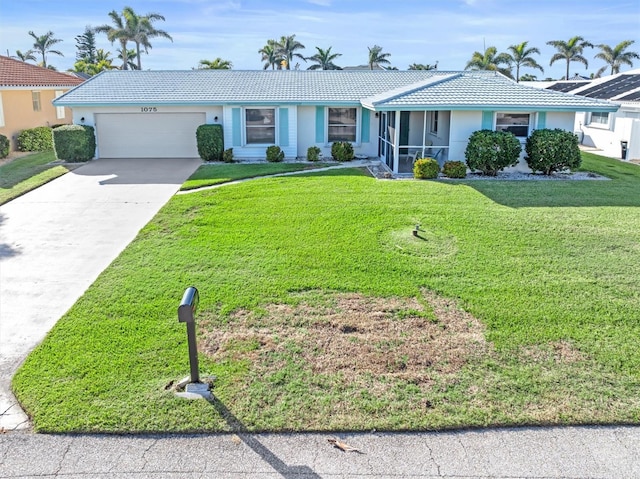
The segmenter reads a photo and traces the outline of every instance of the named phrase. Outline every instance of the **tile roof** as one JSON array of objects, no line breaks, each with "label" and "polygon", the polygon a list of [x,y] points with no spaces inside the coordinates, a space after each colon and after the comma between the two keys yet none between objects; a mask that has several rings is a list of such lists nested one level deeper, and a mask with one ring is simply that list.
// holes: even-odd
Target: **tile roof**
[{"label": "tile roof", "polygon": [[13,59],[6,56],[0,56],[0,87],[72,87],[81,84],[84,80],[68,74],[59,72]]},{"label": "tile roof", "polygon": [[335,104],[354,105],[371,103],[377,109],[419,108],[423,107],[447,109],[456,108],[477,109],[486,106],[505,108],[532,107],[578,111],[592,110],[614,111],[618,106],[607,102],[523,86],[494,72],[447,72],[431,70],[399,71],[251,71],[229,70],[191,70],[187,71],[106,71],[94,77],[55,100],[56,106],[104,106],[153,104],[164,105],[247,104]]}]

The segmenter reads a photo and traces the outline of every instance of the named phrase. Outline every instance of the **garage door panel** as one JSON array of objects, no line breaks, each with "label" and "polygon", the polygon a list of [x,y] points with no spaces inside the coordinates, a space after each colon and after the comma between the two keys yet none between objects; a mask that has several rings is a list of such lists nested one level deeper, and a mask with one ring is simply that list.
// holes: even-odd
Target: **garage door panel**
[{"label": "garage door panel", "polygon": [[196,130],[198,126],[205,123],[205,113],[167,113],[133,114],[97,114],[96,122],[99,156],[105,158],[197,158]]}]

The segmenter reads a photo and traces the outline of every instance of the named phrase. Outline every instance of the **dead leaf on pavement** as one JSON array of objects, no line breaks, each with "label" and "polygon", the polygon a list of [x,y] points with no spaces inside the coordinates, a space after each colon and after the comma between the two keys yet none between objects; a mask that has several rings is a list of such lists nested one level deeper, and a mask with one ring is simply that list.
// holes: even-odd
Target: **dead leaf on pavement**
[{"label": "dead leaf on pavement", "polygon": [[333,438],[328,438],[327,441],[335,447],[345,452],[354,452],[363,453],[358,449],[353,447],[344,442],[340,441],[339,439]]}]

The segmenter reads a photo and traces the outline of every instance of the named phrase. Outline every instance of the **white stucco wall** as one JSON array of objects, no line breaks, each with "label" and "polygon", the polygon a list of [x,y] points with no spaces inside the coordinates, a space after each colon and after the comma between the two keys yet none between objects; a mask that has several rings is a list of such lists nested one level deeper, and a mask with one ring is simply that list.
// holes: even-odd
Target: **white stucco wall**
[{"label": "white stucco wall", "polygon": [[601,150],[597,153],[610,157],[621,159],[621,141],[628,141],[628,149],[627,160],[634,159],[640,159],[640,104],[623,104],[618,111],[609,114],[609,121],[607,125],[594,123],[590,123],[590,113],[576,113],[574,129],[581,137],[583,145]]},{"label": "white stucco wall", "polygon": [[451,161],[465,161],[465,151],[470,135],[475,131],[481,129],[482,125],[482,111],[452,111],[451,114],[449,142],[450,146],[448,158]]}]

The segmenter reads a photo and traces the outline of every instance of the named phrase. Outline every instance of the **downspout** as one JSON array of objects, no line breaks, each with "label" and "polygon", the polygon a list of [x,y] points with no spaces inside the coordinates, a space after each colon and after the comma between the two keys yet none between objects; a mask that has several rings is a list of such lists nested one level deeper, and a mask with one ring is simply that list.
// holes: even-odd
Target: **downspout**
[{"label": "downspout", "polygon": [[425,109],[424,113],[423,126],[423,135],[422,148],[421,157],[424,158],[424,156],[426,141],[427,127],[426,129],[427,123],[427,112]]}]

